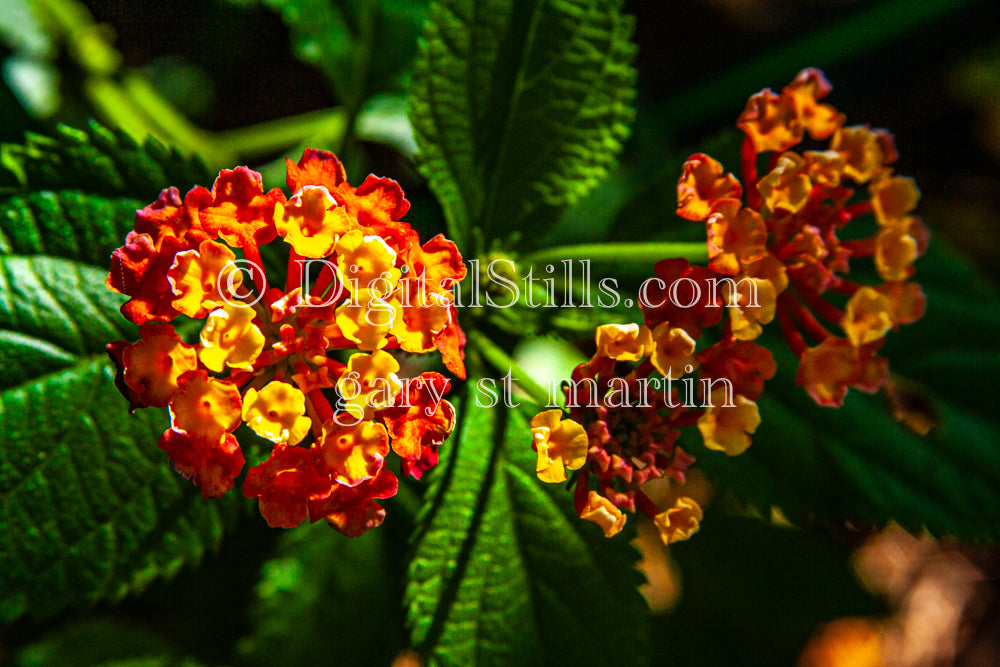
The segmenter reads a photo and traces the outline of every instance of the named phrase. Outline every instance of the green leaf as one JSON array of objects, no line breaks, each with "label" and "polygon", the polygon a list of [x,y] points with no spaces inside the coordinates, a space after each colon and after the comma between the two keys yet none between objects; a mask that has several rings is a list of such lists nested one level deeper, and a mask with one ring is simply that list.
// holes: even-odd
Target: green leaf
[{"label": "green leaf", "polygon": [[487,4],[468,0],[441,0],[432,5],[429,22],[416,60],[410,99],[411,117],[422,156],[422,170],[445,210],[451,236],[464,241],[473,227],[481,228],[487,240],[525,231],[525,241],[537,243],[565,206],[582,198],[607,175],[628,133],[634,95],[632,18],[621,12],[621,0],[493,0]]},{"label": "green leaf", "polygon": [[384,525],[358,538],[348,538],[338,533],[323,522],[286,533],[280,539],[274,557],[264,564],[251,613],[255,630],[238,645],[242,662],[251,665],[389,664],[405,644],[402,611],[399,606],[401,579],[393,561],[405,551],[405,534],[397,528],[408,527],[404,516],[390,509]]},{"label": "green leaf", "polygon": [[196,667],[199,663],[190,658],[182,656],[179,650],[159,636],[140,626],[116,620],[104,618],[77,622],[50,634],[40,641],[21,650],[14,661],[15,667],[40,667],[54,665],[69,667]]},{"label": "green leaf", "polygon": [[209,184],[211,178],[201,161],[167,149],[151,138],[141,147],[125,134],[91,123],[88,132],[60,125],[56,138],[29,134],[23,145],[3,144],[0,149],[0,195],[6,195],[0,202],[0,254],[49,255],[106,267],[112,251],[123,243],[133,224],[136,210],[155,200],[164,187],[175,184],[184,192],[196,183]]},{"label": "green leaf", "polygon": [[264,0],[265,4],[281,14],[283,20],[289,27],[296,54],[301,60],[318,66],[330,80],[338,97],[355,111],[367,97],[374,93],[400,91],[416,50],[416,39],[427,10],[427,0],[400,0],[382,3],[359,0]]},{"label": "green leaf", "polygon": [[89,195],[73,190],[59,192],[41,191],[12,196],[0,202],[0,255],[47,255],[74,260],[106,268],[112,251],[123,244],[127,233],[131,231],[136,210],[144,205],[135,199]]},{"label": "green leaf", "polygon": [[579,519],[573,511],[571,497],[562,486],[541,484],[535,475],[528,420],[518,411],[476,406],[474,396],[465,401],[456,445],[448,446],[434,475],[417,535],[406,594],[413,645],[434,664],[587,664],[613,647],[615,659],[626,665],[646,660],[646,606],[636,589],[641,580],[634,568],[637,555],[624,534],[608,541],[597,526]]},{"label": "green leaf", "polygon": [[714,480],[735,491],[739,497],[760,507],[779,506],[796,522],[810,519],[859,520],[880,525],[894,519],[913,532],[925,527],[933,533],[971,539],[1000,539],[1000,434],[995,409],[998,398],[994,373],[1000,370],[1000,352],[994,335],[1000,325],[999,297],[965,262],[935,242],[918,265],[917,279],[928,293],[928,311],[922,320],[891,335],[885,351],[891,370],[916,383],[917,391],[939,416],[939,422],[927,436],[918,436],[893,419],[886,398],[850,391],[842,409],[819,408],[794,381],[798,362],[779,340],[770,345],[780,366],[777,377],[770,381],[759,403],[763,422],[755,434],[753,446],[742,456],[730,458],[691,443],[699,452],[699,464]]},{"label": "green leaf", "polygon": [[240,503],[233,495],[214,501],[202,500],[197,490],[168,467],[165,454],[155,447],[159,435],[169,424],[165,410],[146,409],[131,417],[112,382],[114,373],[103,352],[108,341],[136,337],[136,331],[116,313],[122,299],[103,287],[104,271],[76,263],[47,257],[0,256],[0,361],[5,371],[0,386],[0,560],[0,621],[9,621],[26,612],[43,618],[69,605],[82,606],[99,599],[118,599],[199,559],[219,542],[225,525],[234,519]]},{"label": "green leaf", "polygon": [[1000,423],[995,408],[1000,395],[996,381],[1000,373],[1000,347],[996,334],[1000,325],[1000,291],[980,274],[969,260],[948,246],[943,238],[934,237],[925,256],[918,262],[915,280],[920,283],[927,297],[928,307],[924,318],[891,336],[884,352],[891,360],[891,370],[931,387],[936,395]]},{"label": "green leaf", "polygon": [[183,193],[196,184],[208,185],[213,177],[198,157],[188,157],[165,147],[153,138],[140,145],[123,132],[112,130],[91,121],[88,131],[59,125],[56,138],[28,133],[24,145],[4,144],[0,148],[0,191],[17,192],[66,189],[81,190],[89,194],[116,197],[127,196],[146,202],[153,201],[164,187],[175,184]]}]

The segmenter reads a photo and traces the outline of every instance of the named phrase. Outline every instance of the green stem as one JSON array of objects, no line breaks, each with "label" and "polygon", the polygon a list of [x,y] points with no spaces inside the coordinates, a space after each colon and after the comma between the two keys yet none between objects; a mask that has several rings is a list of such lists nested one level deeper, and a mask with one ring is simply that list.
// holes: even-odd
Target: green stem
[{"label": "green stem", "polygon": [[166,143],[198,154],[213,167],[254,159],[321,137],[326,141],[336,141],[347,135],[347,114],[340,108],[317,111],[228,131],[215,133],[198,128],[176,109],[142,76],[135,72],[125,72],[117,81],[122,58],[110,43],[110,36],[105,28],[94,23],[89,11],[81,4],[72,0],[36,0],[36,6],[59,30],[69,46],[72,56],[88,74],[84,88],[90,102],[100,113],[102,120],[122,129],[140,141],[150,134]]},{"label": "green stem", "polygon": [[639,264],[652,263],[669,258],[683,258],[696,263],[705,263],[708,258],[705,242],[695,243],[632,243],[586,244],[549,248],[524,255],[520,258],[524,263],[539,264],[555,262],[562,260],[585,260]]},{"label": "green stem", "polygon": [[[145,114],[138,109],[130,95],[114,80],[105,76],[92,76],[86,78],[83,84],[84,94],[102,122],[111,124],[138,140],[144,139],[147,135],[156,134],[155,129]],[[161,134],[157,139],[164,140]]]},{"label": "green stem", "polygon": [[129,72],[123,77],[122,88],[132,101],[134,108],[140,111],[152,124],[151,133],[159,139],[188,151],[201,154],[210,165],[229,164],[236,161],[237,151],[228,149],[220,144],[211,134],[200,129],[192,123],[160,94],[145,77],[135,72]]},{"label": "green stem", "polygon": [[476,331],[468,332],[468,337],[486,360],[498,371],[502,373],[510,372],[520,388],[535,402],[540,406],[549,405],[550,399],[547,392],[525,372],[511,356],[487,337]]},{"label": "green stem", "polygon": [[349,160],[353,159],[352,151],[356,149],[355,131],[358,117],[367,95],[373,52],[375,12],[376,4],[375,0],[364,0],[358,14],[358,29],[359,37],[352,61],[349,90],[342,88],[336,91],[344,103],[346,110],[345,130],[340,139],[338,154],[346,166],[350,167]]},{"label": "green stem", "polygon": [[604,318],[597,322],[577,320],[567,317],[554,316],[549,321],[553,326],[564,331],[578,334],[583,333],[593,334],[596,329],[599,325],[608,323],[607,318]]},{"label": "green stem", "polygon": [[346,131],[346,114],[342,108],[338,107],[315,111],[274,120],[246,127],[220,132],[214,136],[216,141],[244,158],[268,154],[298,144],[316,137],[323,137],[324,141],[333,142]]},{"label": "green stem", "polygon": [[111,35],[108,29],[94,23],[93,18],[88,9],[81,3],[70,0],[33,0],[33,6],[49,19],[49,23],[62,33],[60,37],[65,39],[73,58],[89,75],[110,75],[119,69],[123,57],[110,43]]}]

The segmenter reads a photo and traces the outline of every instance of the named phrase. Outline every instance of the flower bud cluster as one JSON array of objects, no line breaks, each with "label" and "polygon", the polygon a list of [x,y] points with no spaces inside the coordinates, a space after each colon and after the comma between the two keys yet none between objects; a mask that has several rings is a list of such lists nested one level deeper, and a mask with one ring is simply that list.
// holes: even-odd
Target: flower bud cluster
[{"label": "flower bud cluster", "polygon": [[[675,493],[673,505],[662,511],[642,489],[649,480],[667,477],[682,485],[693,458],[675,444],[683,427],[697,425],[706,448],[736,455],[746,450],[761,419],[756,402],[777,367],[770,351],[754,342],[774,319],[799,362],[797,381],[819,405],[838,407],[851,387],[874,393],[888,381],[888,362],[877,355],[888,332],[923,316],[925,296],[913,278],[913,262],[925,251],[929,233],[913,212],[920,194],[912,178],[894,175],[891,165],[897,158],[892,136],[885,130],[844,126],[844,116],[821,101],[832,89],[820,71],[806,68],[778,95],[768,89],[752,96],[736,124],[746,133],[742,153],[742,182],[704,153],[689,157],[678,184],[678,215],[706,225],[708,267],[691,267],[685,259],[665,259],[657,263],[641,302],[644,324],[599,326],[594,358],[576,368],[566,389],[569,420],[556,409],[540,413],[532,422],[533,445],[538,454],[537,473],[543,481],[562,482],[575,470],[575,505],[580,517],[598,523],[609,537],[622,529],[627,511],[641,511],[655,521],[665,544],[687,538],[697,529],[702,513],[695,500]],[[869,285],[847,279],[852,261],[871,258],[881,283]],[[697,349],[705,329],[722,324],[719,341]],[[806,138],[830,143],[815,150],[792,151]],[[667,382],[663,393],[648,392],[651,379]],[[875,233],[863,236],[864,217]],[[689,375],[677,388],[670,383]]]},{"label": "flower bud cluster", "polygon": [[[405,379],[392,349],[416,354],[439,350],[446,368],[464,380],[463,348],[465,340],[457,320],[452,289],[467,273],[455,244],[440,235],[422,244],[416,232],[401,219],[410,207],[396,181],[370,176],[356,189],[348,184],[341,162],[330,152],[307,149],[299,162],[287,161],[288,199],[279,188],[264,193],[260,174],[243,167],[221,171],[211,190],[198,186],[182,197],[176,188],[164,189],[157,201],[137,212],[134,229],[114,253],[106,286],[129,297],[120,311],[139,328],[140,341],[109,343],[108,351],[118,368],[117,385],[133,409],[147,406],[168,407],[172,423],[159,440],[176,470],[199,486],[205,498],[226,494],[245,465],[243,452],[233,433],[242,423],[273,446],[268,459],[250,468],[243,483],[243,495],[256,498],[269,525],[287,527],[321,519],[352,537],[382,523],[385,512],[375,501],[395,495],[399,480],[384,466],[391,450],[401,458],[403,473],[418,477],[437,462],[437,449],[454,428],[455,410],[445,397],[450,381],[433,371]],[[288,270],[281,287],[269,285],[259,249],[279,239],[287,244]],[[171,323],[179,317],[201,321],[197,342],[185,342]],[[302,271],[314,261],[323,266],[313,281]],[[249,281],[239,266],[250,267]]]}]

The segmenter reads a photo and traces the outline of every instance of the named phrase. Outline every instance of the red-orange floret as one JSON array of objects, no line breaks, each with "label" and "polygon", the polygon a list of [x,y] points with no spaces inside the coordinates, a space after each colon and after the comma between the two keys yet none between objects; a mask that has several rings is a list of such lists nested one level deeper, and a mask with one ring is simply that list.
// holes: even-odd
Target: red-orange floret
[{"label": "red-orange floret", "polygon": [[395,405],[380,412],[392,439],[392,447],[396,454],[408,461],[415,462],[421,459],[426,448],[437,449],[444,441],[455,427],[455,411],[451,403],[443,399],[451,383],[439,373],[426,372],[407,381],[397,396]]},{"label": "red-orange floret", "polygon": [[701,336],[702,328],[716,325],[721,321],[724,309],[721,302],[719,291],[712,280],[719,277],[713,270],[702,267],[692,267],[685,259],[666,259],[657,263],[654,268],[656,278],[647,282],[645,293],[639,295],[646,326],[652,330],[664,322],[669,322],[672,327],[683,328],[693,339]]},{"label": "red-orange floret", "polygon": [[[418,478],[437,463],[438,450],[455,425],[455,408],[443,397],[451,383],[437,372],[400,380],[396,350],[413,354],[440,350],[444,365],[464,380],[463,344],[453,290],[467,271],[457,246],[440,234],[421,245],[419,235],[402,218],[410,207],[396,181],[370,176],[355,189],[347,182],[342,163],[330,152],[307,149],[299,162],[287,162],[291,199],[278,189],[264,192],[261,175],[243,166],[221,171],[211,190],[196,185],[182,198],[177,188],[165,188],[155,202],[138,211],[125,245],[114,252],[106,286],[129,297],[121,312],[141,329],[138,343],[111,342],[106,349],[116,368],[115,384],[134,408],[169,406],[171,425],[158,442],[178,472],[199,486],[204,497],[216,497],[229,491],[245,460],[233,432],[242,423],[273,445],[269,459],[248,471],[243,495],[259,498],[260,511],[270,525],[284,527],[321,519],[352,537],[380,524],[386,513],[374,500],[395,495],[399,481],[383,468],[390,451],[398,452],[403,472]],[[287,275],[272,285],[264,270],[260,246],[279,239],[288,256]],[[181,314],[202,321],[186,343],[168,322]],[[342,403],[355,408],[343,423]]]},{"label": "red-orange floret", "polygon": [[315,451],[296,446],[278,445],[272,452],[268,460],[250,469],[243,483],[243,494],[249,498],[257,497],[261,513],[270,527],[292,528],[310,517],[310,503],[329,496],[333,484],[328,475],[323,475],[318,471]]},{"label": "red-orange floret", "polygon": [[280,189],[275,188],[264,194],[261,175],[245,167],[221,171],[211,190],[211,203],[200,210],[199,217],[203,228],[214,236],[220,236],[231,246],[241,248],[251,245],[258,247],[274,241],[277,234],[274,221],[274,209],[276,202],[285,202],[285,196]]},{"label": "red-orange floret", "polygon": [[392,497],[398,492],[398,478],[388,470],[382,469],[378,476],[361,484],[351,487],[340,484],[335,484],[328,495],[313,497],[309,503],[310,521],[324,519],[330,526],[349,537],[358,537],[367,531],[380,525],[385,517],[385,510],[374,500]]},{"label": "red-orange floret", "polygon": [[228,493],[244,465],[244,458],[235,437],[230,433],[225,433],[218,441],[195,434],[189,434],[167,428],[156,445],[169,454],[170,461],[176,471],[199,487],[203,498],[216,498]]}]

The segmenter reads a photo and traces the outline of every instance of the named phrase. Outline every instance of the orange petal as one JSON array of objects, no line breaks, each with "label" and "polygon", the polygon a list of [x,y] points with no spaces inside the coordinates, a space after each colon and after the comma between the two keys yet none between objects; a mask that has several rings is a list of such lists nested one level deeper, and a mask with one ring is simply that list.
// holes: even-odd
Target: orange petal
[{"label": "orange petal", "polygon": [[739,199],[743,191],[738,180],[730,173],[725,175],[721,164],[706,154],[694,154],[684,164],[682,174],[677,185],[677,197],[678,201],[677,212],[681,217],[691,220],[705,220],[716,201],[725,198]]}]

